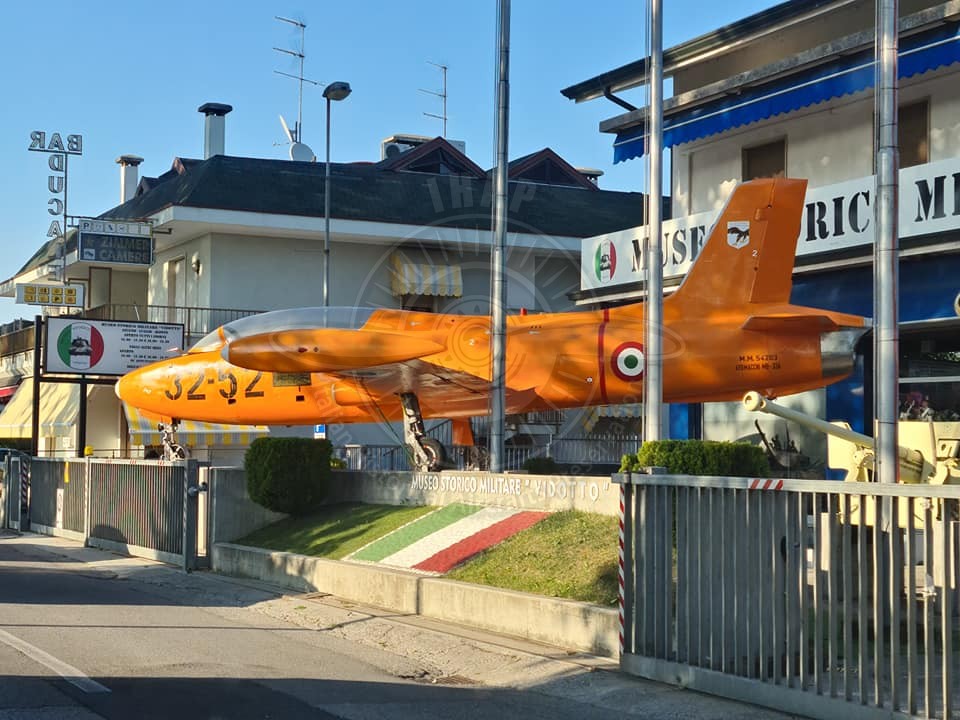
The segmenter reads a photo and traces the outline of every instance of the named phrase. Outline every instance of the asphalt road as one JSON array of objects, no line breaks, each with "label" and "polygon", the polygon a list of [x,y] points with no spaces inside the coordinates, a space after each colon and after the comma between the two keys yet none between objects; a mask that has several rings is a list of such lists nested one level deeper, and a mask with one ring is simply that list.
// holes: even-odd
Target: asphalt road
[{"label": "asphalt road", "polygon": [[627,677],[612,671],[609,662],[411,618],[397,617],[323,597],[285,595],[266,586],[229,581],[207,573],[186,574],[160,564],[87,549],[69,541],[28,535],[0,537],[0,720],[256,719],[347,718],[354,720],[389,718],[548,718],[552,720],[617,717],[751,719],[785,718],[779,714]]}]

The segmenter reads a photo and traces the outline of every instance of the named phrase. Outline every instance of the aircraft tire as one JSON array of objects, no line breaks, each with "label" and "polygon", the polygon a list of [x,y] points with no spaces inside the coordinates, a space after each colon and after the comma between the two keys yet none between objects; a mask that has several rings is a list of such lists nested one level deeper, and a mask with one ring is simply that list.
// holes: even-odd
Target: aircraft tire
[{"label": "aircraft tire", "polygon": [[439,441],[434,438],[425,437],[420,439],[421,445],[428,459],[427,471],[437,471],[443,468],[447,459],[446,451],[443,445]]}]

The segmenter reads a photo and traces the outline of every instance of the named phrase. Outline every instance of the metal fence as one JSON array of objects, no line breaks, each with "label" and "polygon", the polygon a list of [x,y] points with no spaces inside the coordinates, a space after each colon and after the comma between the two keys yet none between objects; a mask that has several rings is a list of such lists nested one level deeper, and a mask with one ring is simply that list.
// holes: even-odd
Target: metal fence
[{"label": "metal fence", "polygon": [[956,680],[960,656],[957,611],[958,529],[960,487],[791,480],[768,481],[627,474],[614,477],[622,486],[623,670],[642,676],[818,718],[959,717]]},{"label": "metal fence", "polygon": [[[28,529],[45,534],[62,535],[83,541],[88,545],[177,564],[189,570],[200,566],[205,559],[198,556],[198,548],[208,546],[199,537],[199,531],[206,532],[207,525],[198,520],[199,494],[204,488],[199,482],[199,464],[195,459],[179,462],[151,461],[116,461],[89,458],[84,459],[33,458],[14,456],[7,460],[4,476],[7,500],[7,525],[18,530]],[[22,495],[28,488],[27,503],[13,504],[14,495]]]},{"label": "metal fence", "polygon": [[89,536],[91,546],[105,546],[103,542],[151,550],[171,556],[182,556],[184,552],[184,520],[186,463],[161,463],[158,461],[140,464],[114,463],[92,463],[90,467],[90,493]]},{"label": "metal fence", "polygon": [[[556,440],[545,446],[509,446],[505,447],[504,470],[519,470],[529,458],[550,456],[558,463],[588,467],[594,465],[619,465],[623,455],[635,453],[642,441],[635,436],[612,435],[583,438],[564,438]],[[349,445],[335,449],[335,454],[344,460],[348,470],[393,471],[409,471],[411,467],[407,451],[402,445]],[[472,448],[460,446],[447,447],[449,465],[455,469],[465,469],[473,458]]]}]

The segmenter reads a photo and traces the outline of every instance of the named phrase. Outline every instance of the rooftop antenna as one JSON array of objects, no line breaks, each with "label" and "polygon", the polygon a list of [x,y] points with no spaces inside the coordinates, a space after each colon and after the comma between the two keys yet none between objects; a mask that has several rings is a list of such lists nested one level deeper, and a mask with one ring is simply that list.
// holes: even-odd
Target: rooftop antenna
[{"label": "rooftop antenna", "polygon": [[439,97],[442,99],[442,114],[440,115],[424,112],[424,115],[442,120],[442,137],[446,138],[447,132],[447,76],[448,66],[444,64],[440,64],[429,61],[427,63],[440,69],[442,74],[442,90],[439,92],[422,89],[419,91]]},{"label": "rooftop antenna", "polygon": [[306,24],[299,21],[275,15],[276,20],[290,24],[300,29],[300,40],[299,51],[294,51],[282,48],[274,47],[275,51],[289,55],[299,59],[299,73],[295,75],[274,69],[275,73],[297,80],[299,84],[298,105],[298,117],[291,133],[281,115],[281,123],[292,144],[302,143],[302,112],[303,84],[305,82],[318,86],[322,83],[304,77],[305,43],[305,32]]}]

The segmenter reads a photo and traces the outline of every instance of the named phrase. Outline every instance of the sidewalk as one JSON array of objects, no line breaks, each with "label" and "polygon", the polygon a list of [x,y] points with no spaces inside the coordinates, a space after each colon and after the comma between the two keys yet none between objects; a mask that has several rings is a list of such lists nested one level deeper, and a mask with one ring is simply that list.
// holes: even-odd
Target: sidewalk
[{"label": "sidewalk", "polygon": [[28,534],[0,536],[0,542],[27,546],[31,552],[49,553],[63,559],[55,564],[77,569],[77,563],[84,563],[83,572],[108,573],[118,579],[148,584],[151,591],[181,603],[201,603],[213,611],[228,614],[247,612],[259,613],[297,626],[331,634],[348,641],[388,651],[393,658],[390,668],[382,668],[394,675],[431,684],[454,685],[480,685],[491,688],[511,688],[591,705],[614,716],[645,718],[708,718],[718,720],[771,720],[791,717],[780,713],[648,681],[621,674],[615,661],[584,654],[571,654],[554,648],[412,616],[382,611],[320,594],[292,594],[275,586],[206,573],[186,574],[168,565],[87,548],[67,539]]}]

